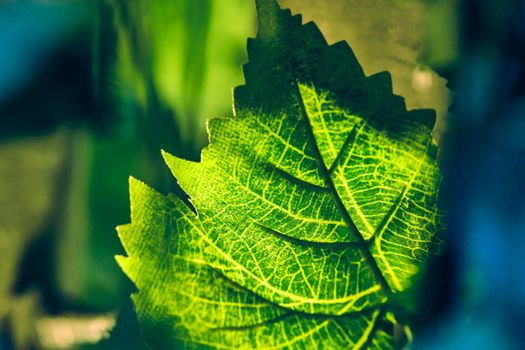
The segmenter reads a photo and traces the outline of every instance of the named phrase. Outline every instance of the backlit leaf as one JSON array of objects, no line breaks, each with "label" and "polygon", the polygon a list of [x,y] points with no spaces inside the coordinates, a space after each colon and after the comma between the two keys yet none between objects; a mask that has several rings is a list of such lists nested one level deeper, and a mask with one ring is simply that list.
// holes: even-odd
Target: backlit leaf
[{"label": "backlit leaf", "polygon": [[393,314],[395,295],[406,291],[431,254],[439,252],[441,217],[437,204],[440,175],[435,160],[436,148],[431,135],[435,117],[431,110],[407,111],[403,99],[393,94],[388,72],[366,77],[348,45],[342,42],[329,46],[313,22],[302,25],[301,18],[279,8],[273,0],[259,0],[257,4],[259,19],[258,36],[248,42],[249,63],[243,67],[247,84],[234,90],[234,118],[209,120],[210,145],[203,151],[201,162],[190,162],[164,153],[166,162],[191,201],[192,209],[173,195],[163,196],[136,180],[131,181],[132,224],[119,227],[119,234],[129,257],[119,257],[119,263],[140,290],[133,297],[146,341],[160,349],[174,346],[224,348],[369,348],[387,349],[401,346],[393,330],[401,327]]}]

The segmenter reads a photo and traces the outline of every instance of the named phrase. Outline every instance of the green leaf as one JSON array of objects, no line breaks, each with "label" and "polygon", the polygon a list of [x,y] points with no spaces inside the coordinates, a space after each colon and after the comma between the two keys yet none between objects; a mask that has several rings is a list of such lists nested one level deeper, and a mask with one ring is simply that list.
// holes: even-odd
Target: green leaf
[{"label": "green leaf", "polygon": [[119,263],[140,290],[133,296],[145,340],[158,348],[172,347],[178,343],[188,347],[235,348],[396,348],[401,344],[393,329],[401,328],[393,313],[398,307],[395,296],[408,290],[416,274],[440,247],[441,213],[436,205],[440,176],[435,160],[436,148],[431,135],[435,114],[428,110],[407,111],[402,98],[393,94],[389,73],[366,77],[348,45],[343,42],[328,46],[314,23],[301,24],[301,18],[279,8],[274,0],[259,0],[257,4],[259,27],[257,38],[248,42],[249,63],[243,67],[247,84],[234,90],[234,118],[212,119],[208,124],[210,143],[199,162],[186,161],[164,153],[166,162],[190,199],[196,213],[174,195],[162,196],[136,180],[131,181],[132,224],[119,227],[119,234],[129,257],[119,257]]}]

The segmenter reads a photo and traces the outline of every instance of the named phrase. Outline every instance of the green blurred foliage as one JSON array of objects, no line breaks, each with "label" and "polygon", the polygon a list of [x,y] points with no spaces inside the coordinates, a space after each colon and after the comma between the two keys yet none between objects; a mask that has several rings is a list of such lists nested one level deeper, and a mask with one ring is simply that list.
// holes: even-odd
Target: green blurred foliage
[{"label": "green blurred foliage", "polygon": [[218,1],[220,0],[128,1],[112,0],[108,2],[115,8],[115,21],[118,33],[118,49],[117,72],[124,98],[135,100],[143,107],[152,101],[147,89],[155,90],[158,101],[168,107],[175,117],[180,128],[183,150],[187,153],[193,153],[205,144],[205,120],[210,117],[231,114],[231,88],[242,84],[242,73],[240,66],[246,60],[245,47],[246,38],[252,35],[255,29],[254,20],[254,3],[244,0]]},{"label": "green blurred foliage", "polygon": [[64,132],[30,140],[16,140],[4,141],[0,146],[0,174],[2,174],[2,189],[0,193],[0,202],[2,206],[0,213],[0,254],[2,261],[0,268],[0,316],[5,314],[9,306],[6,301],[16,281],[19,263],[22,259],[23,252],[29,244],[38,234],[55,208],[54,207],[53,196],[56,189],[56,180],[59,176],[64,154],[63,146],[64,142]]},{"label": "green blurred foliage", "polygon": [[[64,147],[66,139],[66,132],[62,130],[49,135],[31,139],[15,139],[2,141],[0,145],[0,166],[1,182],[0,201],[2,208],[0,212],[0,255],[2,259],[0,266],[0,329],[8,329],[18,344],[23,344],[33,337],[34,319],[33,315],[38,312],[38,297],[33,293],[28,293],[16,296],[13,292],[20,277],[20,267],[26,254],[31,254],[29,248],[34,240],[45,238],[48,224],[57,207],[53,199],[58,189],[58,180],[62,175],[62,166],[64,162],[65,152]],[[43,259],[39,261],[39,257],[34,257],[34,263],[47,264]]]},{"label": "green blurred foliage", "polygon": [[[61,222],[57,261],[57,277],[61,294],[71,301],[84,307],[105,310],[118,305],[129,295],[130,287],[114,263],[113,255],[121,251],[114,230],[115,225],[128,220],[128,199],[127,176],[133,175],[153,181],[155,187],[164,192],[176,190],[174,181],[161,173],[165,163],[160,158],[160,149],[169,149],[177,153],[196,157],[204,141],[200,136],[204,131],[204,113],[215,115],[230,113],[230,88],[241,83],[240,65],[244,57],[244,43],[252,28],[252,9],[246,1],[221,2],[217,1],[100,1],[97,21],[99,56],[96,68],[101,71],[112,72],[114,76],[98,78],[100,82],[116,82],[114,97],[121,115],[120,120],[109,132],[95,133],[81,129],[74,132],[71,152],[70,185]],[[115,35],[107,35],[113,27]],[[113,66],[104,69],[104,64]]]},{"label": "green blurred foliage", "polygon": [[130,137],[102,137],[94,134],[82,129],[72,132],[70,150],[69,176],[62,214],[59,219],[56,253],[56,278],[59,291],[66,304],[78,305],[89,310],[108,310],[122,305],[124,296],[131,290],[131,286],[123,280],[115,267],[113,253],[120,250],[120,246],[112,231],[118,220],[127,216],[121,201],[127,192],[127,178],[130,173],[139,173],[137,140]]},{"label": "green blurred foliage", "polygon": [[[127,348],[139,342],[137,338],[118,334],[135,331],[129,304],[129,295],[133,287],[116,265],[113,256],[122,251],[113,227],[129,220],[128,177],[132,175],[146,180],[163,192],[177,191],[177,184],[165,170],[160,154],[161,148],[195,159],[205,140],[205,116],[231,115],[231,87],[242,83],[241,63],[245,60],[245,40],[254,32],[253,5],[250,1],[124,1],[100,0],[90,3],[91,18],[79,24],[79,30],[68,34],[66,41],[55,50],[58,59],[45,74],[38,74],[21,92],[1,106],[3,112],[15,119],[22,110],[24,123],[2,123],[1,135],[15,135],[16,141],[3,140],[0,146],[0,179],[2,186],[0,201],[6,209],[0,215],[0,252],[5,258],[0,267],[0,345],[24,349],[36,345],[35,324],[48,313],[77,312],[99,312],[121,308],[115,336],[107,343]],[[81,79],[61,65],[74,51]],[[28,96],[38,95],[38,106],[27,104]],[[50,3],[50,12],[61,7]],[[49,131],[61,127],[61,132]]]}]

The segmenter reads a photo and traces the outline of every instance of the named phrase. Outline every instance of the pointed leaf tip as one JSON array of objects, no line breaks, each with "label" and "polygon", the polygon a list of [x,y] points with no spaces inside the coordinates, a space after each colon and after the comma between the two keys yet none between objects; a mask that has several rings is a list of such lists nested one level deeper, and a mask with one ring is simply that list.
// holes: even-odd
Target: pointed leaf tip
[{"label": "pointed leaf tip", "polygon": [[256,7],[259,15],[261,14],[260,11],[266,11],[271,10],[275,11],[280,9],[280,7],[277,2],[276,0],[256,0]]},{"label": "pointed leaf tip", "polygon": [[275,35],[278,31],[279,26],[278,19],[278,12],[282,10],[275,0],[256,0],[256,6],[258,17],[258,36],[270,36]]}]

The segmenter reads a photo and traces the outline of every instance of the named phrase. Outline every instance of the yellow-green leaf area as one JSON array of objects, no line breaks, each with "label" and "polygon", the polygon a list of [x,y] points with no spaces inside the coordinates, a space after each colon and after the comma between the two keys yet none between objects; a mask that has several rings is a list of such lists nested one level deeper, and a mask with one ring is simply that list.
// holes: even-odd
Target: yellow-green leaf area
[{"label": "yellow-green leaf area", "polygon": [[164,196],[133,179],[130,186],[132,221],[118,230],[128,256],[118,261],[139,290],[134,299],[144,336],[153,347],[294,349],[311,348],[394,349],[401,345],[393,330],[400,327],[394,316],[396,295],[409,289],[415,276],[425,265],[432,254],[439,252],[442,215],[437,204],[440,176],[436,161],[437,148],[431,136],[435,114],[429,110],[407,111],[403,99],[393,94],[389,73],[366,77],[347,43],[328,45],[314,23],[302,24],[301,17],[279,8],[274,0],[258,0],[259,28],[257,37],[248,41],[249,62],[244,66],[246,85],[234,89],[234,117],[210,119],[207,126],[210,142],[197,163],[164,153],[165,161],[191,202],[187,203],[172,195]]}]

